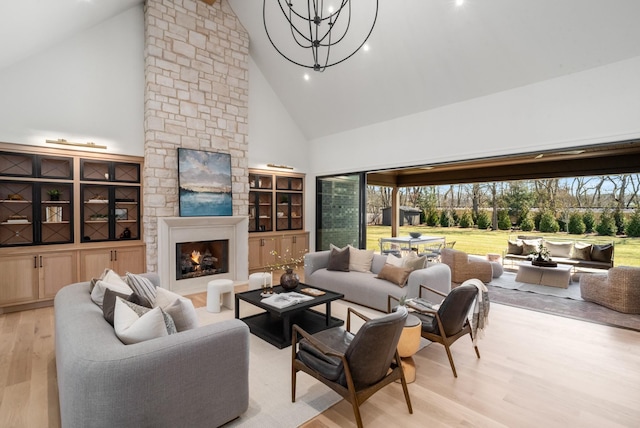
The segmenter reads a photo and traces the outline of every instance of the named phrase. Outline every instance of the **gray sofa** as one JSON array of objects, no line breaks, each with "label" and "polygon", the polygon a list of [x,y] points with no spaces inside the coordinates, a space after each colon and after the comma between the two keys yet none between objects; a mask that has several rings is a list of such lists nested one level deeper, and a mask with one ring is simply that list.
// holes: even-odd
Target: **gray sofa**
[{"label": "gray sofa", "polygon": [[[124,345],[116,336],[113,328],[103,317],[102,309],[91,301],[88,281],[65,286],[55,297],[55,330],[57,377],[62,427],[217,427],[241,415],[248,407],[249,330],[244,322],[234,319],[131,345]],[[159,280],[156,274],[145,274],[157,287]]]},{"label": "gray sofa", "polygon": [[[417,298],[420,285],[425,285],[445,293],[451,291],[451,273],[448,266],[437,263],[428,263],[427,268],[411,271],[406,285],[402,288],[395,284],[386,280],[375,278],[385,264],[387,255],[374,254],[371,268],[371,272],[353,272],[330,271],[326,269],[328,265],[330,250],[306,254],[304,260],[304,283],[313,286],[344,294],[344,299],[351,302],[382,311],[387,312],[389,294],[397,298],[404,296]],[[443,298],[428,291],[423,297],[435,301],[439,301]]]}]

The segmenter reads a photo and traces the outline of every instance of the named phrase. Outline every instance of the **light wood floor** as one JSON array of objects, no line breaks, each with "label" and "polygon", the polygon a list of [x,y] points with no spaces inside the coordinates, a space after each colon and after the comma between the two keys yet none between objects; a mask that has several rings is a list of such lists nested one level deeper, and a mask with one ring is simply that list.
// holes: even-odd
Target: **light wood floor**
[{"label": "light wood floor", "polygon": [[[459,377],[453,378],[444,349],[434,343],[417,354],[418,380],[409,386],[414,409],[414,415],[408,414],[399,385],[390,385],[379,392],[361,406],[365,427],[446,427],[454,426],[495,427],[640,427],[640,333],[499,305],[493,303],[486,336],[478,342],[482,359],[476,359],[468,338],[462,338],[452,347]],[[59,427],[59,417],[55,368],[53,307],[0,315],[0,427]],[[349,404],[342,401],[306,424],[305,428],[346,427],[355,426],[352,410]],[[197,307],[205,304],[203,294],[192,297]]]}]

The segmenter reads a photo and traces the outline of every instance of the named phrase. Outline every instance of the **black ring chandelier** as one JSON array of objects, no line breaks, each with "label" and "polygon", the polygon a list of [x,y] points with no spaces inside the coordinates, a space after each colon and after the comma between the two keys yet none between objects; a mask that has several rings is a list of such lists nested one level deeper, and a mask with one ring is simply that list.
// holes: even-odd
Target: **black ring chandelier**
[{"label": "black ring chandelier", "polygon": [[[351,7],[351,0],[335,0],[340,5],[336,10],[325,9],[325,0],[307,0],[306,4],[301,0],[294,7],[294,0],[271,0],[271,3],[277,2],[281,12],[280,18],[284,18],[285,22],[289,25],[293,41],[301,48],[310,50],[309,60],[292,59],[292,55],[288,55],[283,52],[284,46],[278,47],[269,32],[267,21],[267,0],[263,0],[263,22],[268,39],[279,54],[296,65],[322,72],[327,68],[338,64],[353,56],[366,42],[371,34],[375,25],[378,13],[378,0],[375,1],[375,13],[373,20],[364,40],[353,50],[345,50],[343,45],[355,43],[346,36],[352,24]],[[332,47],[339,52],[340,58],[331,60],[330,56]],[[369,0],[357,0],[361,3],[374,3]],[[342,42],[346,42],[338,48],[337,45]],[[279,15],[276,8],[275,14]]]}]

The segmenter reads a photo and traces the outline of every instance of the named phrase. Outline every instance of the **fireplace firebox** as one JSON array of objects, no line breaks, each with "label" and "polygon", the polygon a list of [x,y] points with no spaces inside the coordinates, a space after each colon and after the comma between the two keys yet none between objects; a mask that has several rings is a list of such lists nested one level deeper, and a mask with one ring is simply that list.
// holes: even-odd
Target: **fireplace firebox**
[{"label": "fireplace firebox", "polygon": [[178,280],[229,273],[229,240],[224,240],[216,240],[176,243],[176,280]]}]

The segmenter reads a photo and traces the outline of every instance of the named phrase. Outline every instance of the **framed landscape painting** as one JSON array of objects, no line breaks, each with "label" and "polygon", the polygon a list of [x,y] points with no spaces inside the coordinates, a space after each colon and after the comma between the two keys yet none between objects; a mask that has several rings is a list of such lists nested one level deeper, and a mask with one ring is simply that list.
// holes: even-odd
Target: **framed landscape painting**
[{"label": "framed landscape painting", "polygon": [[231,170],[231,159],[229,154],[178,148],[179,199],[179,214],[184,217],[205,216],[232,216],[232,193]]}]

